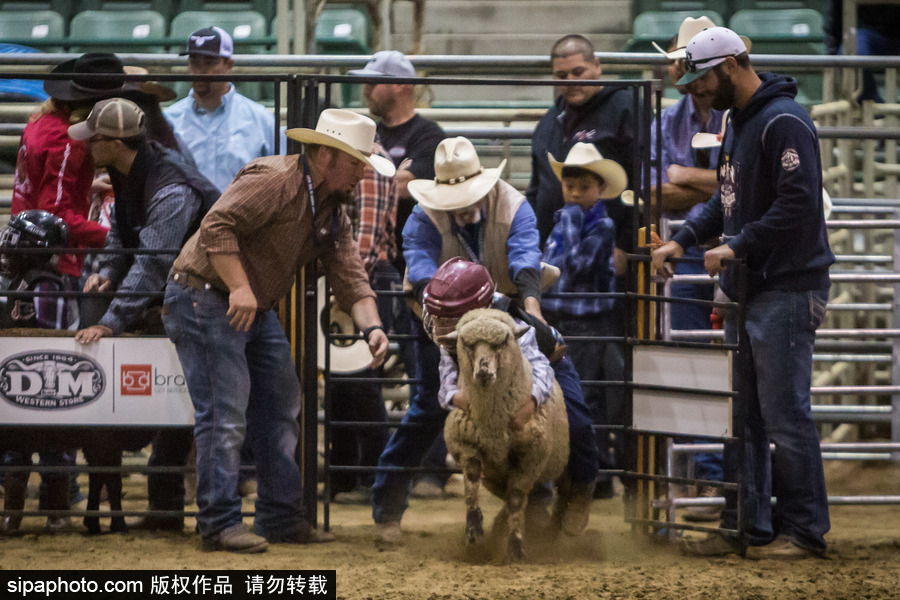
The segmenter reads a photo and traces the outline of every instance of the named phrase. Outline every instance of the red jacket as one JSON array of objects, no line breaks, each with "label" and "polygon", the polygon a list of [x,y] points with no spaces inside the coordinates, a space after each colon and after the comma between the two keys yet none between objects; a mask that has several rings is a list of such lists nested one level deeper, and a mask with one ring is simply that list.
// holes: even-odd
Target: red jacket
[{"label": "red jacket", "polygon": [[[104,246],[108,229],[99,223],[87,219],[90,206],[90,188],[94,175],[94,167],[85,143],[68,138],[68,118],[66,114],[48,113],[27,124],[23,133],[18,154],[11,209],[13,215],[25,210],[40,209],[56,215],[65,221],[69,229],[69,247],[83,247],[100,248]],[[65,255],[60,257],[57,268],[63,274],[80,276],[84,255]]]}]

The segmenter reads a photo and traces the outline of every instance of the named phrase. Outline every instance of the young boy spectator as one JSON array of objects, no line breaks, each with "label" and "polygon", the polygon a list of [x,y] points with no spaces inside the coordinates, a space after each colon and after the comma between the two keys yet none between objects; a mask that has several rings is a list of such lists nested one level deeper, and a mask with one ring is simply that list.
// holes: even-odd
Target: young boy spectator
[{"label": "young boy spectator", "polygon": [[[589,296],[587,294],[615,292],[615,227],[606,210],[605,200],[616,198],[624,191],[627,181],[625,170],[616,162],[604,158],[593,144],[577,143],[562,163],[548,153],[551,168],[562,184],[564,206],[555,213],[555,223],[546,242],[543,261],[560,268],[560,277],[542,301],[542,313],[565,336],[614,336],[614,298]],[[621,345],[614,342],[579,341],[568,340],[569,354],[581,379],[623,381],[624,361]],[[622,422],[623,388],[583,386],[585,400],[592,412],[595,425],[605,425]],[[610,452],[611,440],[609,431],[600,430],[600,470],[615,468]],[[594,497],[613,497],[611,477],[601,472]],[[559,292],[586,294],[580,297],[551,297]],[[617,444],[621,446],[622,435],[617,435]]]}]

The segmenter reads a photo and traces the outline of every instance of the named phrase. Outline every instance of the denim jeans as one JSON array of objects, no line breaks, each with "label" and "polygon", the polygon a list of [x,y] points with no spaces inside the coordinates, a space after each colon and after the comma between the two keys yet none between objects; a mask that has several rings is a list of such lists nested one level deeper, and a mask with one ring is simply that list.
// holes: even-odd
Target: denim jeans
[{"label": "denim jeans", "polygon": [[[857,55],[864,56],[872,55],[879,56],[895,56],[900,55],[900,41],[896,33],[892,36],[886,36],[877,31],[861,27],[857,31]],[[876,82],[874,70],[863,70],[862,89],[857,101],[872,100],[878,103],[884,102]],[[889,103],[895,100],[889,98]]]},{"label": "denim jeans", "polygon": [[171,281],[166,287],[164,321],[168,335],[175,344],[195,410],[195,434],[197,469],[198,525],[205,540],[210,540],[223,530],[241,522],[241,500],[237,492],[240,450],[246,434],[250,435],[253,453],[257,461],[258,493],[254,531],[266,537],[298,527],[302,519],[300,471],[295,459],[299,430],[300,390],[288,341],[274,311],[259,311],[248,332],[235,331],[229,324],[227,296],[219,291],[190,288]]},{"label": "denim jeans", "polygon": [[[767,291],[756,294],[747,303],[746,333],[749,341],[751,357],[746,371],[750,384],[736,389],[747,389],[747,395],[738,400],[744,404],[745,426],[745,450],[743,504],[748,543],[752,545],[764,545],[779,535],[788,535],[800,545],[817,550],[827,547],[823,536],[830,528],[828,507],[819,436],[811,414],[810,397],[812,358],[815,331],[824,319],[828,294],[827,289],[803,292]],[[726,444],[725,473],[727,481],[736,481],[738,453],[733,444]],[[732,491],[726,494],[726,510],[723,517],[723,527],[737,527],[736,497]],[[736,364],[734,378],[740,384],[740,367]],[[734,323],[727,323],[729,338],[733,335]],[[769,451],[770,442],[776,447],[773,456]],[[772,495],[778,501],[773,509],[771,501]]]},{"label": "denim jeans", "polygon": [[[331,442],[331,464],[338,465],[375,467],[390,435],[387,428],[388,417],[383,398],[381,383],[377,381],[362,383],[351,383],[344,381],[340,375],[331,375],[331,419],[335,421],[349,421],[381,423],[385,426],[370,426],[365,428],[333,427]],[[402,279],[394,266],[388,261],[378,261],[369,273],[371,288],[376,292],[402,289]],[[333,472],[331,476],[331,495],[353,490],[358,483],[370,488],[374,480],[374,473]],[[380,319],[386,331],[391,332],[394,328],[395,305],[405,301],[401,297],[386,295],[377,295],[376,302]],[[368,369],[350,376],[378,378],[383,377],[383,368]]]},{"label": "denim jeans", "polygon": [[[612,433],[606,426],[625,426],[624,385],[606,387],[582,385],[583,380],[624,381],[624,356],[621,342],[575,341],[567,338],[566,343],[568,347],[567,360],[575,372],[570,377],[563,366],[564,375],[561,380],[556,364],[557,377],[566,398],[567,407],[582,405],[588,410],[588,424],[603,426],[593,437],[597,449],[599,469],[608,470],[623,468],[624,431],[620,429]],[[582,317],[548,317],[563,336],[615,336],[617,332],[614,321],[616,313],[610,312]],[[577,440],[579,435],[572,429],[581,418],[569,409],[570,439]],[[612,476],[602,472],[598,478],[601,482],[610,480]],[[574,379],[574,385],[568,391],[564,385],[564,381]],[[580,398],[573,401],[575,394]],[[570,473],[575,480],[576,473]]]}]

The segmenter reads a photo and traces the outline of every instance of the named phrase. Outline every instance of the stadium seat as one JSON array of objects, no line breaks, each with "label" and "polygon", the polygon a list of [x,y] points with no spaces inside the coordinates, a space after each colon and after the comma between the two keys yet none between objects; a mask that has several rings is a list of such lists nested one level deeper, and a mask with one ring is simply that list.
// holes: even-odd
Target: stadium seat
[{"label": "stadium seat", "polygon": [[[0,41],[12,43],[17,43],[37,47],[46,52],[61,52],[65,35],[63,16],[51,10],[39,10],[35,11],[14,11],[4,12],[0,22]],[[52,44],[55,40],[56,44]]]},{"label": "stadium seat", "polygon": [[[118,11],[89,10],[79,13],[71,20],[69,38],[71,52],[85,52],[94,51],[117,52],[159,53],[166,52],[163,43],[166,33],[166,24],[161,14],[152,10]],[[116,43],[99,44],[83,43],[89,40],[108,40]],[[159,45],[143,43],[151,40],[158,40]]]},{"label": "stadium seat", "polygon": [[633,35],[626,45],[626,51],[633,52],[656,52],[651,42],[655,42],[664,48],[667,42],[678,33],[679,28],[684,19],[690,17],[696,18],[702,15],[708,16],[716,25],[724,25],[725,21],[720,14],[711,10],[692,11],[653,11],[640,14],[634,19]]},{"label": "stadium seat", "polygon": [[369,31],[369,21],[367,16],[364,12],[351,8],[339,8],[337,9],[327,9],[323,11],[317,23],[314,36],[315,52],[321,54],[370,54],[368,41]]},{"label": "stadium seat", "polygon": [[809,9],[813,9],[823,14],[827,11],[828,0],[736,0],[733,4],[734,12],[750,9],[753,10],[774,10],[804,8]]},{"label": "stadium seat", "polygon": [[50,10],[59,14],[62,18],[64,23],[68,22],[74,14],[73,4],[72,0],[16,0],[12,1],[0,1],[0,11],[4,16],[11,11],[26,11],[33,12],[43,10]]},{"label": "stadium seat", "polygon": [[152,10],[161,14],[167,23],[173,15],[175,0],[81,0],[79,3],[80,10],[100,10],[119,11]]},{"label": "stadium seat", "polygon": [[262,15],[267,23],[276,15],[276,0],[179,0],[174,0],[178,3],[177,12],[196,11],[253,11]]},{"label": "stadium seat", "polygon": [[698,14],[709,14],[709,11],[726,16],[730,15],[732,11],[730,8],[731,4],[730,0],[635,0],[634,5],[634,14],[638,15],[647,12],[665,12],[688,11]]},{"label": "stadium seat", "polygon": [[[199,29],[214,26],[220,27],[232,36],[235,46],[235,53],[261,54],[267,51],[267,27],[265,18],[259,13],[252,11],[202,11],[187,11],[179,14],[172,20],[170,37],[175,41],[184,40],[178,45],[173,47],[172,52],[182,52],[191,33]],[[262,85],[257,82],[242,82],[236,84],[236,88],[244,95],[257,100],[263,97]],[[190,87],[188,82],[181,82],[174,87],[180,96],[185,95]]]},{"label": "stadium seat", "polygon": [[[802,54],[824,54],[823,16],[813,9],[786,9],[782,10],[740,10],[732,16],[729,27],[738,33],[749,37],[752,42],[751,54],[776,54],[781,55]],[[800,90],[796,101],[807,106],[821,102],[823,77],[821,72],[794,71],[779,69],[778,72],[794,76],[798,81]]]}]

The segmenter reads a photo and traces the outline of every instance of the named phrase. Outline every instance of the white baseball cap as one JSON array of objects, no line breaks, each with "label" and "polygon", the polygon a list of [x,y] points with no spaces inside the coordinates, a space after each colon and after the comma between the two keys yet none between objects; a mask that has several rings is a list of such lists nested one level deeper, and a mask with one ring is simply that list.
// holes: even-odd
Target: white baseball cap
[{"label": "white baseball cap", "polygon": [[685,49],[685,64],[687,71],[678,81],[676,85],[686,85],[705,75],[711,68],[723,62],[729,57],[737,56],[749,52],[743,39],[736,32],[724,27],[713,27],[701,31],[692,38]]}]

